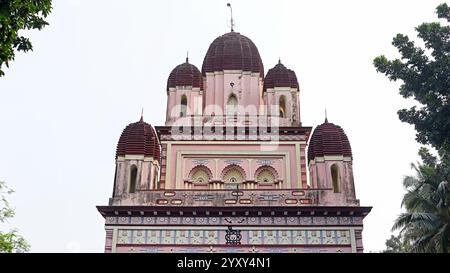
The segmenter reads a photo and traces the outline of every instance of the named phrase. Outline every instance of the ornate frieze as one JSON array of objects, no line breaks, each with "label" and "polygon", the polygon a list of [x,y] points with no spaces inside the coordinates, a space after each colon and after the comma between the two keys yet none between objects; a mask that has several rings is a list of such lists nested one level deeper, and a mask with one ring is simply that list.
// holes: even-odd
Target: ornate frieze
[{"label": "ornate frieze", "polygon": [[256,245],[238,246],[235,247],[231,246],[222,246],[200,245],[193,245],[189,246],[181,245],[161,245],[157,246],[143,245],[124,245],[116,247],[116,252],[149,253],[351,253],[352,251],[351,246],[336,245],[338,246],[330,245],[300,245],[290,246],[286,245],[268,246]]},{"label": "ornate frieze", "polygon": [[247,205],[252,207],[257,206],[302,206],[318,204],[319,193],[320,194],[328,189],[314,190],[309,189],[301,190],[240,190],[227,189],[223,190],[165,190],[139,191],[133,194],[129,194],[125,193],[119,196],[114,197],[110,199],[110,205],[134,205],[137,199],[139,204],[147,206],[151,205],[178,206],[221,206],[225,205],[229,206],[233,204],[237,206]]},{"label": "ornate frieze", "polygon": [[[350,230],[344,229],[305,229],[301,230],[295,229],[273,229],[267,230],[263,229],[247,230],[241,230],[234,228],[233,232],[239,232],[239,239],[240,245],[334,245],[350,245],[351,241]],[[229,233],[229,229],[216,230],[218,229],[201,229],[118,229],[117,241],[118,245],[150,245],[154,244],[169,245],[226,245]]]},{"label": "ornate frieze", "polygon": [[348,217],[344,216],[334,217],[307,216],[287,217],[264,216],[262,217],[249,216],[245,217],[189,217],[173,216],[169,217],[157,216],[143,216],[141,217],[129,216],[123,217],[106,217],[106,225],[157,225],[187,225],[210,226],[226,226],[230,225],[237,226],[258,226],[263,225],[286,226],[338,226],[347,225],[354,226],[363,224],[361,217]]}]

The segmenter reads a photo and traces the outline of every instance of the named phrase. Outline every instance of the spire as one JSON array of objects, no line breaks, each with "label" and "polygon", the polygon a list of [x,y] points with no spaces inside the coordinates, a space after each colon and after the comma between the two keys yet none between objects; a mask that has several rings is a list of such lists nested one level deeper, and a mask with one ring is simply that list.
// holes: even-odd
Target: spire
[{"label": "spire", "polygon": [[278,65],[279,64],[281,64],[281,58],[279,57]]},{"label": "spire", "polygon": [[233,17],[232,8],[230,3],[227,3],[227,5],[230,9],[231,13],[231,21],[230,19],[231,27],[231,32],[234,32],[234,27],[235,25]]},{"label": "spire", "polygon": [[142,106],[141,115],[140,122],[143,122],[143,108]]},{"label": "spire", "polygon": [[189,58],[189,51],[187,51],[186,59],[186,63],[189,63],[189,60],[188,62]]},{"label": "spire", "polygon": [[328,123],[327,115],[327,111],[325,107],[325,123]]}]

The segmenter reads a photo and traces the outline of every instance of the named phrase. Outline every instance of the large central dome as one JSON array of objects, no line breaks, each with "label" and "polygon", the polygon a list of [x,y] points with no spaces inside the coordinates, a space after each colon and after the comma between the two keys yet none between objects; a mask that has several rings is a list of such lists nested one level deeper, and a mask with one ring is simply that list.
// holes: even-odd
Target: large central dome
[{"label": "large central dome", "polygon": [[264,69],[262,61],[257,48],[251,40],[245,36],[237,32],[232,31],[217,38],[212,42],[206,54],[202,67],[202,73],[204,76],[208,72],[216,72],[226,70],[240,70],[259,73],[261,77],[264,77]]}]

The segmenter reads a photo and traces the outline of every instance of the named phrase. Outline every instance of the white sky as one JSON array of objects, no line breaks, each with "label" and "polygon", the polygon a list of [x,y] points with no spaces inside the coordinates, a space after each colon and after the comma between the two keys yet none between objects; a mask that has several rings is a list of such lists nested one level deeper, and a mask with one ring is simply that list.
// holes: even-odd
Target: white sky
[{"label": "white sky", "polygon": [[[105,236],[103,219],[96,209],[95,205],[107,205],[113,186],[115,148],[121,132],[126,125],[139,119],[141,107],[144,107],[144,120],[154,125],[163,125],[165,115],[167,78],[172,68],[184,61],[188,49],[190,61],[200,69],[208,46],[217,37],[229,31],[227,1],[168,1],[56,0],[49,20],[50,25],[43,30],[29,33],[35,50],[27,54],[19,53],[0,83],[0,178],[17,191],[10,199],[18,214],[9,224],[18,228],[31,245],[34,252],[103,252]],[[372,64],[373,59],[381,53],[393,58],[398,55],[391,43],[393,35],[401,32],[415,38],[414,28],[423,22],[436,21],[435,7],[445,0],[311,1],[247,1],[232,1],[237,31],[251,38],[258,48],[265,66],[265,71],[274,66],[280,57],[284,64],[296,72],[300,86],[301,117],[304,126],[317,126],[324,121],[324,108],[327,108],[329,121],[341,125],[347,133],[353,149],[356,193],[362,205],[374,207],[365,221],[363,239],[366,252],[383,250],[394,219],[398,215],[403,191],[401,184],[403,175],[411,174],[410,163],[418,160],[415,133],[412,126],[399,122],[396,110],[411,104],[398,94],[398,83],[389,82],[385,76],[378,74]]]}]

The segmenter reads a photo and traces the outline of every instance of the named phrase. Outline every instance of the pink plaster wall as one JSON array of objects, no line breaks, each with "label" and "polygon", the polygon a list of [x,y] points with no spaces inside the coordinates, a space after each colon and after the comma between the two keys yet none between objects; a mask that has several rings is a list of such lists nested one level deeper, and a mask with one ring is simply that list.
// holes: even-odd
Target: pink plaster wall
[{"label": "pink plaster wall", "polygon": [[354,184],[352,166],[352,161],[334,160],[326,160],[323,162],[311,162],[309,166],[311,186],[312,188],[333,189],[332,177],[331,172],[331,166],[335,164],[338,166],[340,179],[340,183],[339,185],[340,189],[340,193],[333,193],[331,192],[322,196],[322,200],[321,202],[325,205],[330,204],[330,205],[338,203],[347,204],[354,204],[359,202],[356,198]]},{"label": "pink plaster wall", "polygon": [[351,253],[352,251],[351,247],[347,246],[335,246],[331,247],[317,246],[285,246],[281,245],[272,247],[267,245],[261,246],[255,246],[251,245],[236,247],[224,246],[226,245],[218,246],[214,246],[211,251],[211,245],[204,245],[198,246],[194,245],[184,246],[169,245],[169,246],[160,245],[154,246],[124,245],[119,245],[116,249],[116,253],[147,253],[151,252],[174,253],[180,252],[185,253],[188,247],[192,252],[207,253],[269,253],[273,252],[278,253],[345,253]]},{"label": "pink plaster wall", "polygon": [[[258,75],[248,73],[250,72],[233,73],[225,71],[224,73],[208,73],[204,80],[204,91],[200,92],[196,90],[180,89],[168,92],[166,118],[166,125],[172,125],[181,121],[179,117],[181,98],[182,95],[186,95],[188,100],[188,106],[187,115],[210,116],[213,112],[215,116],[221,116],[226,114],[227,101],[231,94],[237,95],[238,103],[238,111],[237,115],[248,115],[252,116],[265,115],[269,115],[277,117],[279,114],[279,99],[281,95],[285,96],[286,106],[286,118],[280,120],[280,126],[292,126],[299,125],[300,117],[300,112],[298,92],[291,93],[292,89],[280,90],[273,92],[262,92],[263,86],[263,79]],[[189,120],[184,119],[181,123],[189,122]],[[292,122],[295,115],[296,122]],[[229,85],[233,82],[233,86]]]},{"label": "pink plaster wall", "polygon": [[[241,160],[237,165],[241,166],[245,170],[247,180],[255,180],[254,174],[258,167],[264,165],[261,161],[259,165],[257,160],[263,160],[270,159],[273,167],[276,171],[279,177],[283,181],[281,188],[302,188],[302,179],[298,180],[297,164],[300,167],[301,161],[299,163],[295,144],[287,144],[279,145],[275,151],[267,154],[251,155],[252,161],[250,164],[248,161],[249,156],[238,152],[245,151],[261,152],[261,146],[257,144],[233,145],[233,141],[228,144],[205,144],[200,141],[198,145],[190,144],[172,144],[169,159],[166,163],[167,165],[165,169],[170,172],[170,181],[165,181],[165,188],[170,189],[183,189],[184,185],[183,181],[188,179],[190,171],[197,165],[206,165],[211,171],[215,179],[219,179],[223,170],[230,164],[224,161],[232,159]],[[177,153],[185,151],[202,151],[205,153],[195,154],[186,154],[186,158],[181,161],[182,175],[181,179],[176,182],[177,157]],[[279,153],[281,152],[288,153],[290,161],[290,172],[286,174],[285,167],[286,161]],[[224,157],[225,152],[234,151],[238,153]],[[210,151],[223,151],[223,154],[211,154]],[[288,175],[290,178],[290,186],[287,182]],[[207,163],[201,161],[204,159],[208,159]],[[215,158],[218,159],[216,164]],[[196,162],[198,159],[200,163]],[[165,176],[167,179],[167,172]]]}]

